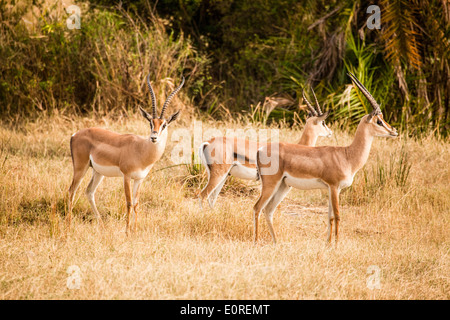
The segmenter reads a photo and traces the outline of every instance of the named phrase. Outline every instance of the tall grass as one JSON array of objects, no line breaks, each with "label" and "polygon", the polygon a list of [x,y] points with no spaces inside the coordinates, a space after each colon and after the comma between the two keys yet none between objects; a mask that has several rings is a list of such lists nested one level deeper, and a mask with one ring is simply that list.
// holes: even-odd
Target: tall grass
[{"label": "tall grass", "polygon": [[[0,180],[0,299],[313,299],[448,299],[450,284],[447,274],[449,265],[450,171],[447,162],[450,152],[447,142],[431,135],[419,141],[402,135],[398,140],[375,139],[368,163],[355,177],[352,187],[342,192],[340,242],[336,248],[325,247],[327,207],[327,192],[292,190],[279,206],[274,218],[279,243],[274,247],[265,221],[260,219],[261,244],[255,246],[252,241],[252,208],[260,193],[254,181],[247,184],[237,179],[230,179],[219,196],[214,210],[198,208],[196,191],[203,186],[204,171],[198,167],[173,166],[168,155],[176,144],[169,137],[166,152],[143,183],[141,190],[139,224],[136,234],[125,237],[125,200],[121,178],[106,178],[99,187],[96,196],[97,206],[105,221],[106,231],[99,230],[84,191],[89,183],[90,171],[85,177],[76,196],[72,231],[68,234],[64,227],[65,199],[72,175],[72,167],[69,149],[69,137],[79,128],[96,125],[124,133],[148,134],[148,124],[137,115],[126,118],[90,117],[67,118],[59,116],[28,122],[19,129],[0,124],[1,168]],[[347,145],[353,137],[333,126],[335,140],[321,139],[318,144]],[[66,286],[69,266],[80,267],[81,289],[73,290]],[[381,269],[380,290],[367,288],[368,268],[375,265]],[[248,123],[203,121],[203,129],[216,128],[225,132],[230,126],[248,128]],[[296,141],[301,133],[301,127],[280,129],[280,141]],[[195,176],[199,179],[188,184],[184,179]]]}]

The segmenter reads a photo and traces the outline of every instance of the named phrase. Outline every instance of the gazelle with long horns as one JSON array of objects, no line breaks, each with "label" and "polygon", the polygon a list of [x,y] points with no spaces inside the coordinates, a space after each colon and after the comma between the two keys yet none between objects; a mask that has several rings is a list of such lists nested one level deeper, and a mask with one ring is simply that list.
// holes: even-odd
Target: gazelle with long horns
[{"label": "gazelle with long horns", "polygon": [[[199,154],[208,175],[208,180],[207,184],[199,194],[199,204],[201,209],[205,197],[212,209],[218,196],[226,180],[229,175],[243,179],[250,180],[258,180],[258,176],[256,168],[256,153],[258,149],[265,144],[235,137],[215,137],[206,142],[202,143],[199,149]],[[309,111],[304,130],[298,144],[309,146],[315,146],[318,137],[331,137],[332,132],[325,123],[325,119],[329,116],[329,111],[323,113],[321,109],[313,89],[312,91],[315,99],[315,109],[303,93],[303,97],[310,112]]]},{"label": "gazelle with long horns", "polygon": [[384,119],[379,105],[369,92],[352,73],[348,74],[373,107],[373,111],[362,118],[357,128],[354,139],[351,145],[345,147],[329,146],[310,147],[286,143],[269,144],[257,151],[257,166],[260,173],[262,187],[260,196],[254,207],[254,242],[257,243],[258,231],[258,219],[262,210],[265,215],[273,241],[277,243],[273,226],[273,214],[276,208],[292,187],[305,190],[316,189],[328,189],[329,195],[328,224],[327,241],[331,242],[333,223],[335,227],[335,239],[337,244],[340,217],[339,206],[339,194],[342,189],[350,186],[357,171],[363,167],[368,158],[374,137],[394,137],[398,136],[396,129],[392,128]]},{"label": "gazelle with long horns", "polygon": [[[152,115],[140,107],[141,114],[149,123],[151,131],[150,136],[146,138],[131,134],[120,134],[100,128],[89,128],[80,130],[71,137],[70,144],[74,172],[72,182],[69,189],[68,210],[68,222],[70,227],[72,213],[72,209],[75,193],[89,167],[93,167],[93,176],[86,190],[86,194],[99,224],[103,225],[101,217],[96,207],[94,195],[97,188],[104,177],[123,177],[124,188],[127,206],[126,234],[130,229],[130,215],[134,210],[134,230],[136,230],[137,218],[137,211],[140,187],[143,180],[148,174],[153,166],[161,157],[165,149],[168,132],[167,127],[178,118],[180,110],[171,115],[168,119],[164,118],[165,111],[171,100],[184,85],[184,76],[181,83],[167,98],[163,106],[159,118],[157,114],[155,95],[148,75],[147,82],[152,102]],[[131,187],[131,180],[134,180],[133,187]]]}]

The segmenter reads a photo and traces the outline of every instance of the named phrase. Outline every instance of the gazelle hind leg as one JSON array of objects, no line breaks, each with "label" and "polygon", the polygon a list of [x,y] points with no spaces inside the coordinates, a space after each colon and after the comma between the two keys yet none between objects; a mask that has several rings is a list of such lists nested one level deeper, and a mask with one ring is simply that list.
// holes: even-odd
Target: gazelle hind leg
[{"label": "gazelle hind leg", "polygon": [[89,167],[89,162],[85,162],[84,166],[74,164],[74,172],[72,182],[69,188],[68,195],[68,211],[66,219],[67,219],[67,224],[69,228],[70,228],[72,217],[73,204],[75,197],[76,192],[80,185],[83,178],[87,171]]},{"label": "gazelle hind leg", "polygon": [[271,234],[274,244],[276,244],[276,239],[274,230],[273,225],[273,215],[275,211],[275,210],[279,204],[284,198],[287,195],[291,188],[290,188],[283,180],[277,190],[267,204],[264,209],[264,213],[266,218],[267,224],[268,222],[269,231]]},{"label": "gazelle hind leg", "polygon": [[200,195],[198,196],[199,206],[200,210],[203,210],[203,200]]},{"label": "gazelle hind leg", "polygon": [[230,171],[232,166],[230,165],[229,167],[223,168],[223,166],[219,169],[209,172],[207,185],[203,189],[200,194],[200,202],[202,203],[203,199],[207,199],[209,204],[211,208],[213,208],[218,195],[223,187],[224,184]]},{"label": "gazelle hind leg", "polygon": [[92,209],[96,217],[98,224],[102,227],[104,227],[102,219],[100,214],[96,206],[95,199],[95,193],[98,186],[101,182],[103,180],[104,176],[97,172],[98,171],[93,170],[93,175],[91,180],[86,190],[86,196],[87,196]]},{"label": "gazelle hind leg", "polygon": [[210,182],[211,176],[209,165],[206,159],[204,152],[205,147],[210,144],[206,142],[201,145],[198,152],[201,162],[205,168],[205,169],[207,173],[207,183],[205,187],[200,191],[198,195],[199,203],[200,210],[203,210],[203,201],[206,195],[206,192],[204,192],[208,186]]},{"label": "gazelle hind leg", "polygon": [[254,239],[253,237],[254,243],[257,243],[258,233],[258,220],[261,212],[267,205],[272,198],[275,193],[278,189],[280,183],[274,184],[267,184],[262,181],[262,185],[261,192],[260,196],[253,208],[254,214]]},{"label": "gazelle hind leg", "polygon": [[221,178],[223,178],[216,187],[211,193],[208,198],[208,202],[210,206],[210,207],[212,210],[219,194],[223,187],[228,177],[229,172],[231,169],[230,167],[230,170]]}]

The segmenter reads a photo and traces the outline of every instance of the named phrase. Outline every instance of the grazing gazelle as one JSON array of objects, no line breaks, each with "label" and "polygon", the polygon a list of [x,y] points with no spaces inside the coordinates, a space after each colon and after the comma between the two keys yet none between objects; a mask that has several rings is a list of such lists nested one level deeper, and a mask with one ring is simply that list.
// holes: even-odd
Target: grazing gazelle
[{"label": "grazing gazelle", "polygon": [[[223,187],[228,175],[248,180],[258,180],[256,165],[256,152],[264,143],[260,143],[235,137],[215,137],[206,142],[202,143],[199,149],[199,154],[208,175],[208,182],[199,195],[199,203],[201,209],[203,201],[206,197],[210,206],[212,209],[218,196]],[[313,90],[312,90],[315,100],[316,110],[302,93],[307,106],[310,111],[308,115],[303,133],[298,144],[302,145],[313,146],[316,144],[318,137],[330,137],[332,132],[325,123],[325,119],[329,116],[329,111],[322,113],[320,106]]]},{"label": "grazing gazelle", "polygon": [[254,242],[257,243],[258,231],[258,218],[263,209],[274,244],[276,239],[273,227],[273,214],[276,208],[292,187],[305,190],[316,189],[329,189],[328,228],[327,241],[331,243],[332,225],[334,220],[335,228],[335,239],[337,244],[340,215],[339,210],[339,196],[340,190],[350,186],[357,171],[363,167],[368,158],[374,137],[394,137],[398,135],[397,131],[384,121],[381,110],[377,102],[368,91],[358,80],[351,72],[349,75],[357,86],[372,105],[373,111],[362,118],[357,128],[352,145],[345,147],[325,146],[309,147],[286,143],[268,144],[257,151],[257,166],[260,173],[262,187],[260,197],[254,207]]},{"label": "grazing gazelle", "polygon": [[[136,230],[139,189],[142,182],[153,166],[161,157],[164,151],[168,134],[167,126],[179,117],[179,110],[166,119],[164,117],[165,111],[171,100],[184,85],[184,76],[181,84],[168,96],[162,108],[160,116],[157,116],[156,99],[148,75],[147,82],[151,94],[152,106],[152,115],[140,108],[141,115],[150,123],[151,135],[147,138],[131,134],[120,134],[99,128],[89,128],[80,130],[72,136],[70,143],[74,172],[72,184],[69,189],[68,222],[70,227],[73,202],[76,191],[89,167],[93,167],[93,176],[86,190],[87,197],[100,225],[103,225],[100,215],[96,207],[94,197],[96,189],[104,177],[123,177],[124,188],[127,206],[126,234],[128,234],[130,226],[130,214],[134,209],[134,230]],[[132,178],[134,182],[132,189],[131,185]]]}]

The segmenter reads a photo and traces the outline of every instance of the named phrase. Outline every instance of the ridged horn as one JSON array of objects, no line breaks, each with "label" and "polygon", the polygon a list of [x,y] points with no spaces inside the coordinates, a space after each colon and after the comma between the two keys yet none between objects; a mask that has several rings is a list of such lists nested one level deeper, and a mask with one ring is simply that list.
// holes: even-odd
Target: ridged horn
[{"label": "ridged horn", "polygon": [[150,92],[152,103],[152,116],[153,118],[157,118],[156,100],[156,98],[152,87],[150,83],[150,73],[147,78],[147,84]]},{"label": "ridged horn", "polygon": [[314,91],[312,87],[311,88],[315,101],[316,109],[319,115],[322,115],[323,114],[321,110],[320,106]]},{"label": "ridged horn", "polygon": [[185,81],[185,79],[183,75],[181,84],[169,95],[164,104],[162,108],[161,115],[160,113],[160,118],[162,119],[166,109],[169,104],[171,100],[179,91],[183,86]]},{"label": "ridged horn", "polygon": [[371,114],[374,115],[381,114],[381,110],[379,105],[373,97],[369,92],[354,75],[350,72],[348,74],[357,86],[369,101],[373,108],[373,110]]},{"label": "ridged horn", "polygon": [[303,99],[305,100],[306,104],[309,109],[311,114],[313,115],[311,116],[318,116],[318,113],[317,112],[308,100],[305,95],[305,93],[303,89],[302,90]]}]

